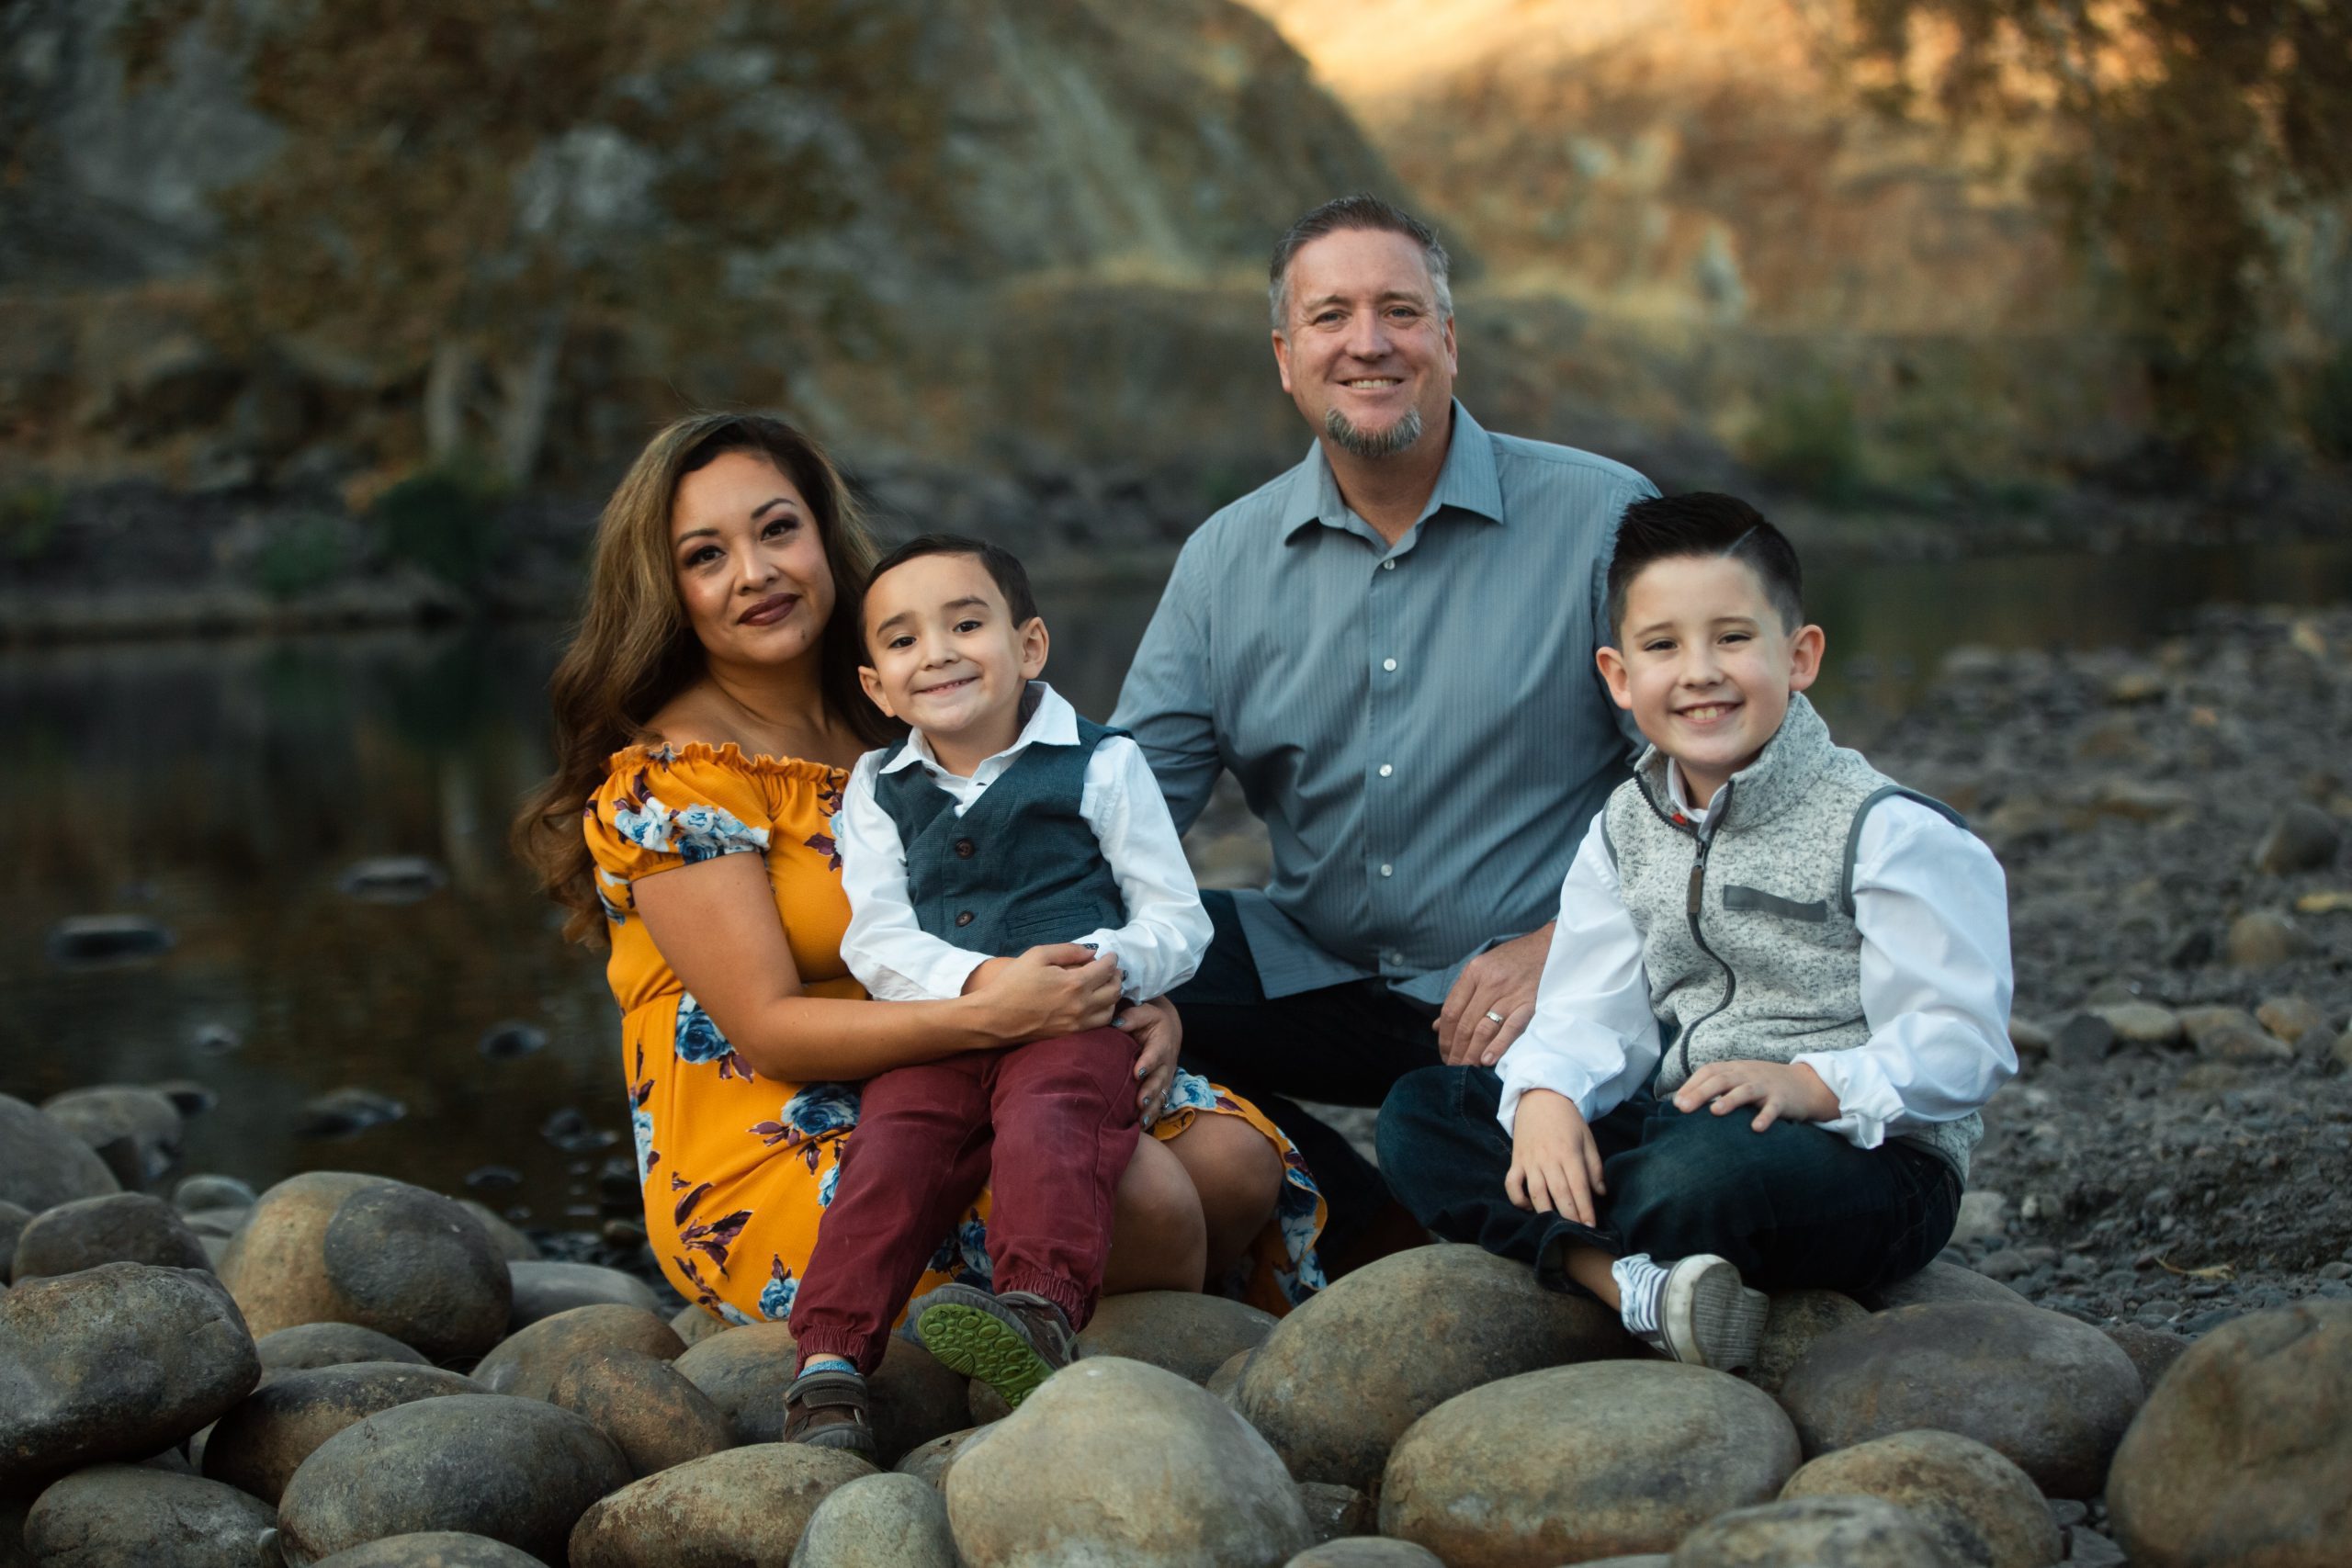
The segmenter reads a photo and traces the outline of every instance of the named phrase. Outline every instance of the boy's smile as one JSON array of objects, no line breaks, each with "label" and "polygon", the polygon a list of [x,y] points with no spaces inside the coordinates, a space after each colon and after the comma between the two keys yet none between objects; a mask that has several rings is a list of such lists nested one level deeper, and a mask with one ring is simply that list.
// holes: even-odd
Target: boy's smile
[{"label": "boy's smile", "polygon": [[1787,626],[1755,569],[1736,558],[1691,556],[1655,559],[1628,583],[1617,646],[1599,649],[1598,662],[1614,701],[1632,712],[1644,736],[1678,763],[1693,804],[1704,806],[1724,781],[1752,762],[1781,727],[1792,694],[1811,686],[1818,672],[1825,640],[1818,626]]},{"label": "boy's smile", "polygon": [[859,671],[865,692],[884,711],[920,728],[942,767],[967,776],[981,761],[1012,745],[1021,731],[1020,703],[1028,682],[1043,671],[1049,641],[1041,617],[1015,626],[1000,586],[978,558],[958,554],[919,555],[889,570],[867,587],[864,614],[868,661]]}]

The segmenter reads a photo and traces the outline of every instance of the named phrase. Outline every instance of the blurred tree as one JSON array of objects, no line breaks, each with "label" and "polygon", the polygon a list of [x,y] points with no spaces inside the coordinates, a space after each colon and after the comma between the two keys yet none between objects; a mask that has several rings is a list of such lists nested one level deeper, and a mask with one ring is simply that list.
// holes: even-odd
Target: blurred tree
[{"label": "blurred tree", "polygon": [[1888,106],[1906,109],[1924,91],[1955,119],[2054,118],[2063,141],[2042,174],[2070,219],[2077,245],[2112,276],[2131,329],[2145,334],[2162,431],[2185,451],[2209,463],[2253,455],[2279,407],[2266,342],[2290,308],[2284,270],[2298,222],[2352,194],[2352,5],[2343,0],[1855,0],[1860,60],[1883,73],[1879,90]]},{"label": "blurred tree", "polygon": [[868,181],[851,105],[903,155],[938,134],[939,118],[903,85],[915,37],[903,10],[843,0],[130,0],[118,39],[133,85],[168,69],[174,38],[198,24],[248,59],[251,101],[286,132],[279,152],[255,177],[219,193],[226,297],[242,320],[263,334],[288,333],[414,379],[427,457],[446,466],[484,457],[507,482],[526,481],[537,465],[567,344],[593,327],[617,331],[652,365],[810,329],[855,303],[855,267],[824,244],[858,211]]}]

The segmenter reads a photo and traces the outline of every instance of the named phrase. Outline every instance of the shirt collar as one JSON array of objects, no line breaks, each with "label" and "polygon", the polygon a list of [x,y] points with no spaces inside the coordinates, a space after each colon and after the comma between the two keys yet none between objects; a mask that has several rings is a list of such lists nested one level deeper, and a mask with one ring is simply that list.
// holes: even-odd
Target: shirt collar
[{"label": "shirt collar", "polygon": [[[1023,728],[1011,747],[982,762],[981,768],[1001,758],[1015,758],[1032,744],[1076,745],[1079,740],[1076,712],[1070,704],[1043,681],[1031,681],[1026,686],[1020,705],[1026,716]],[[937,772],[941,768],[925,737],[918,728],[910,731],[907,744],[880,766],[880,773],[894,773],[918,761]]]},{"label": "shirt collar", "polygon": [[[1447,457],[1419,522],[1450,506],[1501,525],[1504,521],[1502,499],[1491,439],[1457,400],[1452,402],[1452,427]],[[1350,514],[1319,440],[1312,444],[1306,460],[1295,470],[1282,514],[1284,542],[1292,541],[1308,525],[1317,523],[1347,532]]]}]

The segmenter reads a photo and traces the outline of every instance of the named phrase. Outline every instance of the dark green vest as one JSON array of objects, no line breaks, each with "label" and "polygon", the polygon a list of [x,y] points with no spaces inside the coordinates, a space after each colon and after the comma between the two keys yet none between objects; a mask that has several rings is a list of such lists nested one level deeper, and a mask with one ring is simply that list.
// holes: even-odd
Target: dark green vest
[{"label": "dark green vest", "polygon": [[[1091,826],[1080,813],[1086,771],[1096,746],[1116,731],[1079,717],[1077,745],[1031,744],[959,818],[952,796],[933,782],[922,761],[876,775],[876,800],[897,826],[906,858],[908,891],[918,924],[925,932],[969,951],[1007,957],[1036,945],[1076,940],[1096,930],[1125,924],[1125,902]],[[901,741],[888,760],[895,761],[910,742]]]}]

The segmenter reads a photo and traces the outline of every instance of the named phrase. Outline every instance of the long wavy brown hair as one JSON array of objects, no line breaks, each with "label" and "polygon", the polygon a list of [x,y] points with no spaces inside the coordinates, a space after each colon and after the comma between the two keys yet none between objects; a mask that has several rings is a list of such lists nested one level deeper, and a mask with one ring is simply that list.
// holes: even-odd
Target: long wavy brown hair
[{"label": "long wavy brown hair", "polygon": [[571,941],[593,941],[605,934],[582,821],[583,807],[606,778],[611,754],[645,739],[650,718],[702,672],[705,655],[680,601],[671,556],[672,511],[681,479],[729,452],[762,455],[794,481],[813,513],[836,590],[834,612],[821,635],[820,686],[827,715],[872,745],[892,739],[892,727],[861,691],[856,671],[863,657],[855,612],[878,549],[835,466],[811,438],[784,421],[758,413],[702,413],[681,418],[653,436],[617,486],[603,512],[596,534],[584,610],[549,683],[558,769],[527,800],[513,829],[514,847],[550,897],[571,912],[563,931]]}]

